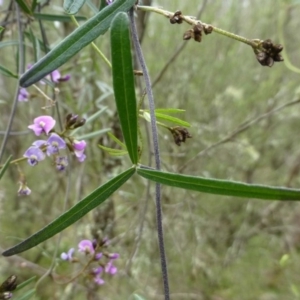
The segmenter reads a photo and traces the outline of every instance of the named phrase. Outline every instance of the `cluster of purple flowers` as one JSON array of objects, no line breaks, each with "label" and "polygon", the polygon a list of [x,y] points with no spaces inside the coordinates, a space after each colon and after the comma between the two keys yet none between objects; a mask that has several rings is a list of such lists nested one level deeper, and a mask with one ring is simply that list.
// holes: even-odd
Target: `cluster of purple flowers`
[{"label": "cluster of purple flowers", "polygon": [[[27,159],[29,165],[34,166],[47,157],[45,156],[52,156],[57,170],[62,171],[68,166],[68,160],[66,155],[60,155],[60,151],[68,148],[75,156],[79,162],[83,162],[86,158],[85,152],[86,144],[84,140],[79,141],[68,135],[68,131],[84,125],[85,119],[78,118],[78,115],[70,114],[66,116],[66,122],[64,131],[60,134],[56,133],[53,129],[57,121],[50,116],[40,116],[34,119],[34,123],[28,126],[37,136],[44,134],[49,137],[46,141],[41,139],[34,141],[30,147],[25,152],[23,156]],[[20,195],[28,195],[32,192],[27,185],[24,175],[20,174],[20,181],[19,179],[20,187],[18,193]]]},{"label": "cluster of purple flowers", "polygon": [[[101,285],[105,283],[104,279],[101,277],[105,274],[115,275],[119,269],[114,265],[114,261],[119,257],[119,253],[108,253],[104,251],[98,252],[99,248],[103,248],[108,242],[103,242],[101,246],[95,241],[85,240],[81,240],[78,245],[78,252],[82,252],[87,256],[94,258],[89,260],[89,264],[93,264],[88,272],[88,276],[92,278],[96,284]],[[60,256],[62,260],[72,262],[78,262],[78,258],[73,256],[76,249],[72,248],[67,252],[63,252]]]},{"label": "cluster of purple flowers", "polygon": [[[61,171],[65,169],[68,164],[67,157],[59,155],[59,150],[66,149],[67,145],[63,135],[61,136],[55,132],[51,132],[55,125],[56,121],[50,116],[41,116],[34,119],[34,123],[27,128],[31,128],[37,137],[44,133],[49,136],[47,140],[37,140],[28,148],[24,154],[24,157],[28,158],[28,163],[32,166],[38,165],[38,162],[44,160],[46,156],[54,156],[55,158],[56,168]],[[68,146],[69,149],[72,149],[79,162],[83,162],[85,160],[86,156],[84,152],[86,144],[85,140],[79,141],[72,139]],[[70,137],[68,137],[68,142],[70,141]]]}]

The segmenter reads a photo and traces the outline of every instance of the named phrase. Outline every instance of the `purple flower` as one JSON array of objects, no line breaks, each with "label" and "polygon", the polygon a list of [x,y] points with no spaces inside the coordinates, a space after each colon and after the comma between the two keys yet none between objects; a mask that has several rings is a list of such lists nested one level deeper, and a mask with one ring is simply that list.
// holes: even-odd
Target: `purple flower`
[{"label": "purple flower", "polygon": [[85,160],[86,156],[84,153],[86,147],[86,143],[83,139],[82,141],[74,140],[73,143],[73,147],[75,155],[77,158],[79,162],[83,162]]},{"label": "purple flower", "polygon": [[64,171],[65,169],[68,165],[68,161],[66,156],[59,156],[57,157],[56,158],[56,169],[60,171]]},{"label": "purple flower", "polygon": [[43,140],[37,140],[31,144],[34,146],[40,148],[42,146],[46,146],[47,144],[47,142]]},{"label": "purple flower", "polygon": [[27,196],[31,194],[31,191],[29,187],[24,183],[20,182],[20,187],[18,191],[18,195],[21,196]]},{"label": "purple flower", "polygon": [[117,266],[116,268],[113,264],[113,260],[111,260],[106,264],[105,268],[105,272],[110,274],[113,275],[117,273]]},{"label": "purple flower", "polygon": [[[47,75],[45,78],[49,80],[50,82],[52,76],[52,80],[54,83],[58,83],[68,81],[71,77],[72,76],[68,74],[64,76],[61,76],[60,72],[58,70],[54,70],[51,74],[53,76]],[[40,81],[41,84],[45,84],[45,82],[44,81]]]},{"label": "purple flower", "polygon": [[107,5],[108,5],[112,4],[114,0],[106,0]]},{"label": "purple flower", "polygon": [[34,124],[28,126],[29,129],[32,129],[37,136],[41,135],[42,133],[46,133],[46,135],[48,135],[50,131],[55,125],[56,121],[50,116],[41,116],[34,119]]},{"label": "purple flower", "polygon": [[44,159],[45,157],[45,155],[43,151],[39,148],[35,146],[30,146],[26,151],[23,156],[27,158],[28,158],[28,162],[31,166],[35,166],[40,161]]},{"label": "purple flower", "polygon": [[100,265],[99,267],[93,269],[93,274],[95,275],[94,278],[95,283],[97,283],[99,285],[103,285],[105,282],[100,276],[103,271],[103,269]]},{"label": "purple flower", "polygon": [[66,148],[66,144],[64,140],[57,134],[56,133],[52,133],[48,139],[47,142],[48,145],[47,150],[47,155],[49,156],[55,154],[57,154],[59,151],[59,149],[64,149]]},{"label": "purple flower", "polygon": [[67,253],[63,252],[60,257],[61,257],[62,260],[68,261],[72,261],[73,259],[73,257],[72,256],[75,250],[74,248],[71,248]]},{"label": "purple flower", "polygon": [[95,260],[100,260],[102,257],[104,255],[100,252],[95,255]]},{"label": "purple flower", "polygon": [[27,90],[25,89],[27,88],[21,88],[19,89],[18,100],[20,102],[27,102],[28,100],[29,94]]},{"label": "purple flower", "polygon": [[119,253],[111,253],[107,256],[112,260],[116,259],[120,257]]},{"label": "purple flower", "polygon": [[57,83],[67,81],[72,77],[68,74],[64,76],[61,76],[60,72],[57,70],[55,70],[52,72],[52,76],[53,82]]},{"label": "purple flower", "polygon": [[95,251],[94,250],[93,243],[89,240],[83,240],[79,242],[78,246],[78,250],[81,252],[85,252],[87,254],[94,254]]}]

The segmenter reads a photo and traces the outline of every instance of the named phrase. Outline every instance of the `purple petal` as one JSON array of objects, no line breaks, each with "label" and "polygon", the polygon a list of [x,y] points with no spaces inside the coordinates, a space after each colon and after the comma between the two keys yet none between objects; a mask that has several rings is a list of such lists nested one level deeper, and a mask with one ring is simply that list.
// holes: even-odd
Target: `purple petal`
[{"label": "purple petal", "polygon": [[47,141],[48,146],[47,149],[47,155],[49,156],[55,154],[57,154],[59,151],[59,149],[64,149],[66,148],[66,144],[64,140],[58,135],[56,133],[52,133],[48,140]]},{"label": "purple petal", "polygon": [[43,140],[36,140],[36,141],[32,143],[32,145],[39,148],[44,145],[47,145],[47,142]]},{"label": "purple petal", "polygon": [[94,282],[99,285],[103,285],[105,282],[100,276],[96,276],[95,278],[94,276]]},{"label": "purple petal", "polygon": [[53,82],[58,83],[60,78],[61,78],[61,75],[59,71],[57,70],[55,70],[51,73]]},{"label": "purple petal", "polygon": [[109,261],[105,267],[105,272],[110,274],[113,275],[117,273],[117,267],[114,266],[112,262],[113,261]]},{"label": "purple petal", "polygon": [[87,254],[92,254],[94,253],[94,249],[93,244],[90,240],[82,240],[78,245],[78,250],[81,252],[85,252]]},{"label": "purple petal", "polygon": [[34,119],[34,124],[33,124],[27,127],[31,129],[32,129],[37,136],[44,132],[47,136],[48,135],[50,131],[55,125],[56,121],[50,116],[41,116]]},{"label": "purple petal", "polygon": [[21,183],[20,187],[18,191],[18,195],[23,196],[27,196],[31,194],[31,191],[29,187],[25,184]]},{"label": "purple petal", "polygon": [[63,252],[61,255],[61,259],[64,260],[68,261],[72,261],[72,257],[75,250],[76,249],[73,248],[69,249],[68,253]]},{"label": "purple petal", "polygon": [[27,90],[25,89],[27,88],[20,88],[18,96],[18,101],[21,102],[27,102],[28,100],[29,94]]},{"label": "purple petal", "polygon": [[30,146],[26,151],[23,156],[27,158],[28,158],[28,162],[31,166],[35,166],[37,163],[45,158],[45,156],[44,152],[40,149],[34,146]]},{"label": "purple petal", "polygon": [[74,140],[73,145],[74,150],[75,152],[78,151],[84,151],[86,147],[86,143],[83,139],[82,141]]},{"label": "purple petal", "polygon": [[103,255],[101,252],[97,253],[95,256],[95,260],[100,260]]},{"label": "purple petal", "polygon": [[59,82],[65,82],[70,80],[71,76],[72,75],[68,74],[64,76],[59,78]]},{"label": "purple petal", "polygon": [[93,273],[94,275],[98,275],[102,273],[103,272],[103,268],[100,266],[96,268],[93,268]]},{"label": "purple petal", "polygon": [[120,254],[118,253],[110,253],[109,256],[110,259],[112,260],[116,259],[120,257]]},{"label": "purple petal", "polygon": [[56,157],[56,169],[60,171],[64,171],[68,165],[68,160],[66,156],[58,156],[60,157]]}]

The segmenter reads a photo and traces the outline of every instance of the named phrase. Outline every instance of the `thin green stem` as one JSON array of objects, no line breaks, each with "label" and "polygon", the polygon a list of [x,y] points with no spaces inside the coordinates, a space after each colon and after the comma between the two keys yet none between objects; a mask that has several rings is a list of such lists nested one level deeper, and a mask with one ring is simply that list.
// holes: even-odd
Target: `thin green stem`
[{"label": "thin green stem", "polygon": [[[102,52],[96,45],[93,41],[92,44],[91,42],[92,46],[100,56],[111,69],[112,67],[112,66],[110,62]],[[75,26],[79,27],[79,24],[74,16],[75,15],[71,15],[71,16],[72,21],[77,25]]]}]

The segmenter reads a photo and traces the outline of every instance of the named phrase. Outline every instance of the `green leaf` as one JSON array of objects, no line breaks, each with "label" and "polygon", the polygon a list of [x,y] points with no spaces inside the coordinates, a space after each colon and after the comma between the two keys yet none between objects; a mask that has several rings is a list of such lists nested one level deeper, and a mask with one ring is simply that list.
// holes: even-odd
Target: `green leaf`
[{"label": "green leaf", "polygon": [[[160,109],[155,109],[155,112],[158,113],[171,114],[171,113],[175,114],[184,112],[187,111],[183,109],[169,108],[158,108]],[[149,110],[145,110],[148,111],[149,113]]]},{"label": "green leaf", "polygon": [[[70,16],[64,15],[55,15],[51,14],[33,13],[34,17],[39,20],[51,21],[68,22],[72,22],[72,20]],[[76,20],[79,21],[83,21],[87,19],[86,17],[82,16],[75,16]]]},{"label": "green leaf", "polygon": [[22,11],[26,13],[27,14],[32,15],[32,11],[31,9],[28,5],[26,1],[20,0],[16,0],[16,1],[20,7]]},{"label": "green leaf", "polygon": [[64,0],[63,7],[63,8],[67,14],[74,15],[78,12],[85,2],[87,0]]},{"label": "green leaf", "polygon": [[116,103],[121,125],[124,139],[129,155],[133,164],[138,163],[138,140],[137,111],[134,82],[134,76],[132,64],[129,25],[128,17],[126,13],[120,13],[112,20],[111,31],[111,51],[112,63],[113,85]]},{"label": "green leaf", "polygon": [[4,29],[4,27],[0,26],[0,34]]},{"label": "green leaf", "polygon": [[156,112],[155,111],[156,118],[159,120],[165,120],[173,123],[174,124],[180,125],[186,127],[190,127],[190,124],[189,123],[178,118],[175,118],[175,117],[160,113]]},{"label": "green leaf", "polygon": [[34,276],[25,281],[20,284],[18,284],[16,289],[13,291],[15,292],[22,289],[23,288],[28,285],[32,282],[36,280],[37,276]]},{"label": "green leaf", "polygon": [[7,250],[1,254],[5,256],[9,256],[17,254],[30,249],[60,232],[83,217],[83,216],[106,200],[109,196],[126,182],[135,172],[135,168],[132,167],[124,172],[115,177],[103,185],[99,187],[89,195],[75,205],[52,222],[45,227],[22,242]]},{"label": "green leaf", "polygon": [[129,154],[127,150],[116,149],[107,147],[100,145],[98,145],[101,149],[107,152],[112,156],[121,156]]},{"label": "green leaf", "polygon": [[10,155],[2,167],[1,166],[0,173],[0,179],[2,178],[9,165],[12,158],[12,156]]},{"label": "green leaf", "polygon": [[90,139],[95,137],[99,137],[98,136],[110,131],[112,129],[110,128],[106,128],[96,131],[91,132],[77,136],[76,139],[79,140],[83,140],[83,139],[85,140]]},{"label": "green leaf", "polygon": [[108,132],[109,137],[125,150],[127,151],[126,145],[122,142],[115,136],[110,132]]},{"label": "green leaf", "polygon": [[[37,39],[37,40],[39,44],[39,48],[45,53],[50,51],[50,49],[46,44],[45,46],[43,42],[35,37],[35,39]],[[31,34],[32,33],[26,32],[24,32],[24,34],[31,42],[33,45],[35,42],[34,38],[33,40]]]},{"label": "green leaf", "polygon": [[137,173],[141,176],[159,183],[167,185],[206,193],[230,196],[275,200],[300,200],[300,189],[292,189],[281,187],[266,186],[262,185],[248,184],[240,182],[224,180],[212,179],[178,174],[152,170],[153,169],[138,168]]},{"label": "green leaf", "polygon": [[9,46],[15,46],[19,45],[19,41],[17,40],[12,40],[8,41],[4,41],[0,42],[0,48],[1,48]]},{"label": "green leaf", "polygon": [[39,58],[41,54],[41,50],[39,41],[38,40],[33,32],[31,26],[29,29],[30,39],[32,43],[33,51],[34,61],[37,61]]},{"label": "green leaf", "polygon": [[1,65],[0,66],[0,73],[5,76],[9,77],[18,78],[18,75],[12,72],[5,67]]},{"label": "green leaf", "polygon": [[113,18],[119,11],[128,11],[134,4],[136,0],[117,0],[102,10],[73,32],[62,41],[45,56],[30,68],[20,79],[20,85],[23,87],[27,87],[42,79],[43,78],[54,70],[57,69],[65,63],[76,54],[100,35],[105,33],[108,29]]},{"label": "green leaf", "polygon": [[133,296],[134,300],[145,300],[147,299],[137,294],[133,294]]},{"label": "green leaf", "polygon": [[32,289],[30,290],[21,296],[16,298],[15,300],[29,300],[36,292],[36,290],[34,289]]}]

